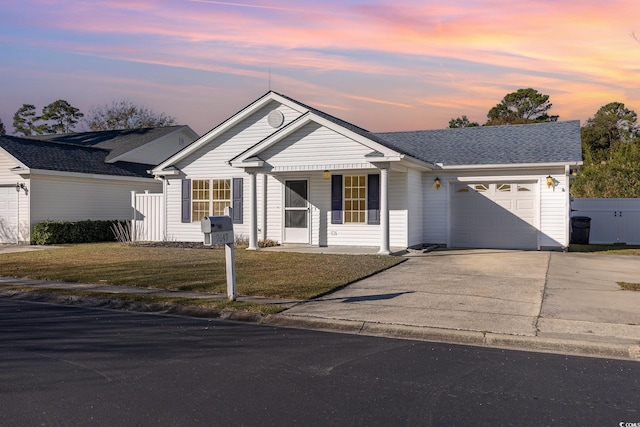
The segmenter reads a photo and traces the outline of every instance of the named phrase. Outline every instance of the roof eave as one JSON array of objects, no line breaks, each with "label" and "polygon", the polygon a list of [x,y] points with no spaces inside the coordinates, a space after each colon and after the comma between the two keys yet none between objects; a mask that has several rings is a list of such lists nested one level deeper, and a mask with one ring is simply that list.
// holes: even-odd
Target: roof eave
[{"label": "roof eave", "polygon": [[530,163],[495,164],[465,165],[437,165],[443,170],[484,170],[507,169],[535,169],[549,167],[563,167],[567,165],[574,166],[578,166],[583,164],[583,161],[564,161],[560,162]]}]

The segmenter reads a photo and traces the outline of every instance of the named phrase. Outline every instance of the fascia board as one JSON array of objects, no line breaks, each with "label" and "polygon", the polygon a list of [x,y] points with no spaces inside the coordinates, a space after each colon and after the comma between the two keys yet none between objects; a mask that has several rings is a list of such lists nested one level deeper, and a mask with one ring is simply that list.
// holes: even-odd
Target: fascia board
[{"label": "fascia board", "polygon": [[274,100],[298,111],[301,111],[302,107],[284,98],[273,92],[269,92],[230,118],[226,120],[207,133],[202,136],[197,140],[160,164],[154,170],[161,170],[166,168],[185,158],[240,122],[265,105]]},{"label": "fascia board", "polygon": [[178,169],[174,168],[169,168],[164,170],[160,169],[154,169],[150,171],[148,171],[149,173],[155,176],[175,176],[179,175],[180,171]]},{"label": "fascia board", "polygon": [[[154,182],[156,180],[151,177],[147,178],[139,177],[132,177],[100,174],[96,174],[72,172],[56,171],[36,169],[29,169],[28,171],[32,178],[34,175],[55,176],[88,179],[86,178],[95,179],[123,181],[150,182]],[[24,171],[21,173],[16,174],[23,175],[28,173]]]},{"label": "fascia board", "polygon": [[563,167],[567,165],[582,165],[583,161],[572,161],[568,162],[560,162],[538,163],[503,164],[494,164],[472,165],[437,165],[443,170],[477,170],[484,169],[488,170],[507,169],[534,169],[554,167]]}]

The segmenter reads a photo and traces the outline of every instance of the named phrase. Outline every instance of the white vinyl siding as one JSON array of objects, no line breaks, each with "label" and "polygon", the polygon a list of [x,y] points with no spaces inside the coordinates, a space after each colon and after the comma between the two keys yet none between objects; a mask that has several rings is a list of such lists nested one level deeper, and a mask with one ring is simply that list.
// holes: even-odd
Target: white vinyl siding
[{"label": "white vinyl siding", "polygon": [[[431,244],[447,244],[449,223],[448,218],[449,213],[448,206],[449,199],[448,198],[448,182],[442,174],[438,176],[429,174],[425,174],[422,181],[423,185],[423,206],[422,210],[423,228],[423,239],[422,243]],[[434,181],[437,176],[441,180],[441,186],[439,189],[434,187]]]},{"label": "white vinyl siding", "polygon": [[559,170],[556,174],[551,174],[558,184],[554,187],[548,188],[546,181],[546,176],[541,176],[539,181],[540,203],[540,240],[539,244],[541,248],[563,248],[569,246],[568,233],[569,221],[568,217],[569,209],[569,193],[568,178],[562,170],[562,174]]},{"label": "white vinyl siding", "polygon": [[47,220],[54,220],[77,221],[90,219],[95,220],[122,220],[131,219],[132,215],[131,198],[131,191],[143,192],[147,190],[151,192],[160,192],[162,188],[161,183],[156,181],[141,182],[92,178],[78,178],[51,176],[32,176],[30,194],[32,205],[31,209],[32,215],[31,220],[32,224]]},{"label": "white vinyl siding", "polygon": [[292,171],[334,169],[363,168],[371,168],[370,164],[364,160],[364,156],[372,152],[372,149],[354,141],[338,133],[314,123],[309,123],[261,153],[260,157],[277,171]]},{"label": "white vinyl siding", "polygon": [[[185,173],[188,178],[197,179],[228,177],[237,173],[242,170],[231,166],[227,163],[239,154],[266,138],[277,130],[270,126],[267,121],[268,112],[274,109],[274,103],[270,103],[252,114],[230,129],[225,132],[210,143],[205,145],[177,163],[177,167]],[[284,106],[279,106],[278,110],[282,112],[285,118],[285,125],[299,115],[299,113]]]},{"label": "white vinyl siding", "polygon": [[[407,247],[407,214],[406,173],[390,171],[389,176],[389,207],[390,247]],[[380,225],[350,223],[332,224],[330,216],[330,204],[325,214],[328,228],[327,241],[328,246],[338,245],[347,246],[369,246],[374,247],[380,245],[381,233]],[[355,171],[342,171],[345,176],[354,174]],[[330,181],[325,181],[328,193],[330,193]],[[367,173],[379,173],[378,169],[367,171]],[[331,198],[327,197],[328,203]]]},{"label": "white vinyl siding", "polygon": [[418,171],[409,168],[407,175],[407,186],[408,204],[407,208],[408,220],[408,246],[418,245],[425,242],[423,238],[423,195],[422,174]]},{"label": "white vinyl siding", "polygon": [[[283,113],[285,120],[284,125],[299,117],[300,113],[276,102],[271,102],[247,117],[235,126],[225,132],[214,140],[177,163],[176,167],[180,169],[184,178],[195,180],[202,179],[224,179],[243,178],[243,213],[244,219],[242,224],[234,224],[234,232],[237,238],[248,239],[249,234],[250,194],[249,176],[240,169],[228,165],[229,160],[262,140],[277,130],[268,124],[267,117],[270,111],[277,109]],[[166,191],[167,220],[166,231],[167,239],[182,241],[202,241],[203,237],[198,223],[181,223],[181,178],[171,178],[167,179]],[[261,209],[258,208],[258,228],[263,239],[265,231],[261,229],[266,225],[267,238],[281,241],[280,231],[280,224],[274,229],[273,219],[281,218],[281,211],[276,218],[272,217],[271,197],[273,196],[272,179],[268,179],[266,208],[269,210],[267,222],[262,216]],[[259,173],[256,182],[258,189],[258,207],[266,205],[261,192],[263,179]]]}]

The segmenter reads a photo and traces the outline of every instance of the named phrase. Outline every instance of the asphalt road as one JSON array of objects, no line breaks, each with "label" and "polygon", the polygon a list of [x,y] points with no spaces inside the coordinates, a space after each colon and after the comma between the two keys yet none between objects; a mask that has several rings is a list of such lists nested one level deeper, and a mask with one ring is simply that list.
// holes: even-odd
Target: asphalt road
[{"label": "asphalt road", "polygon": [[0,425],[146,426],[239,425],[369,426],[406,425],[417,426],[440,425],[586,425],[617,426],[621,423],[640,423],[640,362],[572,357],[277,328],[199,319],[60,306],[0,299]]}]

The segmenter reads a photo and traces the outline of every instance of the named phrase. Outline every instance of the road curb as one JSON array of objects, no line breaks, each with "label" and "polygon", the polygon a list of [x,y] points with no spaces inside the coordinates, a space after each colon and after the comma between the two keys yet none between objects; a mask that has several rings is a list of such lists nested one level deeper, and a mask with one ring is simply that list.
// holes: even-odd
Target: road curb
[{"label": "road curb", "polygon": [[640,345],[594,342],[581,340],[545,338],[536,336],[522,336],[490,333],[393,324],[388,324],[325,318],[296,316],[281,314],[273,314],[263,317],[260,323],[267,325],[372,336],[405,339],[477,346],[481,347],[551,353],[569,355],[619,359],[640,361]]},{"label": "road curb", "polygon": [[84,307],[148,313],[174,315],[221,320],[236,321],[259,323],[263,316],[262,313],[228,310],[213,308],[184,306],[175,304],[151,303],[118,299],[118,295],[114,294],[113,298],[67,295],[59,295],[35,291],[24,292],[12,290],[0,290],[0,297],[24,301],[68,305],[79,307]]},{"label": "road curb", "polygon": [[49,294],[45,292],[24,292],[13,290],[0,290],[0,297],[26,301],[70,305],[74,306],[182,316],[261,324],[266,326],[283,327],[350,334],[466,345],[482,347],[594,357],[609,358],[640,361],[640,345],[594,342],[581,340],[549,338],[534,336],[522,336],[416,326],[336,319],[275,314],[264,315],[260,313],[178,305],[119,300],[116,295],[111,299],[98,297]]}]

